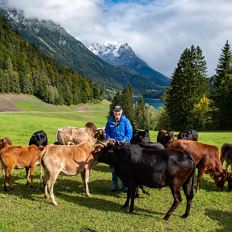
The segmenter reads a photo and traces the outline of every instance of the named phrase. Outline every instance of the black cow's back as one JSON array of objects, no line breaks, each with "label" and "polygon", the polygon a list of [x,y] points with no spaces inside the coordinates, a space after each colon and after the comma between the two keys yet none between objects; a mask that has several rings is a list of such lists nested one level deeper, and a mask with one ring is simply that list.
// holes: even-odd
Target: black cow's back
[{"label": "black cow's back", "polygon": [[[195,166],[193,159],[187,154],[183,151],[175,149],[162,149],[144,148],[138,145],[127,144],[129,145],[118,146],[114,148],[114,152],[112,152],[113,161],[112,166],[115,165],[115,169],[117,174],[124,182],[128,182],[128,179],[134,179],[137,185],[145,185],[149,187],[158,188],[169,185],[169,179],[182,169],[191,168],[191,166]],[[126,186],[129,183],[125,183]]]}]

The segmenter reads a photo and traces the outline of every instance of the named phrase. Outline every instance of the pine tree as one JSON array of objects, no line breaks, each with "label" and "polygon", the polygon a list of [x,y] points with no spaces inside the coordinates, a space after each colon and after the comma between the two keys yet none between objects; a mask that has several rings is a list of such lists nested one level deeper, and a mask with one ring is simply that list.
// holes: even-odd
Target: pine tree
[{"label": "pine tree", "polygon": [[232,92],[232,56],[230,46],[227,40],[222,50],[222,54],[220,56],[217,67],[216,72],[212,89],[212,98],[216,107],[217,111],[215,114],[215,119],[219,118],[219,125],[220,129],[232,129],[232,102],[231,98]]},{"label": "pine tree", "polygon": [[171,83],[165,94],[165,105],[171,121],[171,125],[172,129],[179,130],[188,128],[192,127],[191,122],[191,111],[194,107],[194,105],[198,103],[203,96],[208,94],[208,83],[206,79],[206,63],[204,57],[200,48],[192,46],[191,49],[186,48],[182,54],[175,70],[173,74]]},{"label": "pine tree", "polygon": [[143,129],[149,129],[144,127],[146,127],[146,123],[145,110],[144,98],[141,96],[138,101],[139,102],[135,105],[134,116],[134,124],[136,128]]},{"label": "pine tree", "polygon": [[122,93],[122,97],[121,99],[122,103],[123,111],[127,118],[132,122],[133,122],[133,104],[132,89],[131,85],[129,85],[123,89]]}]

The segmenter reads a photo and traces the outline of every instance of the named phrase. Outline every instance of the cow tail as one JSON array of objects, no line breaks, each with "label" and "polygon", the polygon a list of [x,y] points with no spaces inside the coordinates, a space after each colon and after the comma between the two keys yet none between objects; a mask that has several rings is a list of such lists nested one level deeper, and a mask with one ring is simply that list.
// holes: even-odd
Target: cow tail
[{"label": "cow tail", "polygon": [[43,170],[45,165],[44,164],[43,157],[45,154],[47,149],[46,148],[46,147],[41,151],[40,156],[40,160],[39,158],[40,166],[40,188],[43,189],[43,175],[44,177],[43,173],[44,175]]},{"label": "cow tail", "polygon": [[0,162],[3,175],[4,179],[5,177],[5,173],[6,175],[5,171],[6,167],[5,169],[5,165],[2,159],[1,154],[2,154],[0,151]]},{"label": "cow tail", "polygon": [[194,193],[194,181],[195,177],[194,179],[195,175],[196,165],[194,158],[193,159],[192,155],[185,151],[185,155],[186,153],[191,160],[193,164],[193,168],[187,180],[188,183],[191,178],[192,178],[191,189],[191,193]]},{"label": "cow tail", "polygon": [[222,166],[224,161],[223,155],[224,157],[223,153],[224,155],[224,147],[222,146],[221,150],[220,159]]}]

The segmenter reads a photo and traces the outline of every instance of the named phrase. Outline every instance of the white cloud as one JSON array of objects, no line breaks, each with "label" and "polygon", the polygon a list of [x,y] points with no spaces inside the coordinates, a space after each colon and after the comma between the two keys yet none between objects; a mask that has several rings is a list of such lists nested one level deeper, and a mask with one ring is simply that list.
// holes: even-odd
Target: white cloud
[{"label": "white cloud", "polygon": [[143,1],[141,5],[139,1],[131,2],[123,1],[117,4],[104,4],[108,1],[100,0],[70,0],[66,1],[62,0],[8,0],[10,5],[24,10],[27,17],[36,17],[46,19],[51,19],[60,24],[70,33],[81,40],[92,42],[101,42],[113,40],[127,42],[135,51],[138,55],[154,68],[168,76],[170,76],[174,70],[181,54],[184,49],[193,45],[199,45],[203,51],[208,65],[209,75],[213,74],[216,67],[221,50],[227,40],[230,40],[232,35],[232,5],[230,0],[165,0]]}]

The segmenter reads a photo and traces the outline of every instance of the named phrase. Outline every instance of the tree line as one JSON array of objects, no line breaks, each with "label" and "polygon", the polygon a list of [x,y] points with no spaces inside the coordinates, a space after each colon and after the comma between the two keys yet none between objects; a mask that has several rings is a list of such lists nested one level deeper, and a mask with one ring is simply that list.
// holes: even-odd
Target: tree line
[{"label": "tree line", "polygon": [[171,79],[171,83],[165,93],[164,98],[165,108],[163,114],[165,113],[166,121],[163,121],[165,127],[174,130],[178,130],[192,128],[199,130],[232,130],[232,100],[231,96],[232,92],[232,57],[229,43],[226,41],[219,58],[215,75],[209,78],[207,75],[207,67],[205,59],[199,46],[195,47],[192,45],[190,49],[186,48],[182,53]]},{"label": "tree line", "polygon": [[64,104],[68,105],[81,103],[85,103],[89,101],[98,100],[102,99],[102,90],[95,84],[69,68],[62,66],[46,55],[36,47],[22,38],[20,35],[13,31],[6,18],[2,17],[0,20],[0,93],[21,93],[34,95],[47,103],[58,104]]},{"label": "tree line", "polygon": [[112,109],[115,104],[120,104],[124,107],[124,112],[136,128],[158,130],[162,129],[177,130],[187,129],[206,130],[232,130],[232,57],[229,43],[226,41],[221,53],[216,70],[215,75],[209,78],[207,75],[207,66],[206,61],[199,46],[193,46],[185,49],[181,55],[176,67],[172,75],[170,85],[166,90],[163,96],[164,105],[163,109],[156,111],[144,103],[143,97],[135,104],[132,97],[132,89],[128,85],[122,92],[118,92],[113,99],[110,107],[109,116],[112,112]]}]

